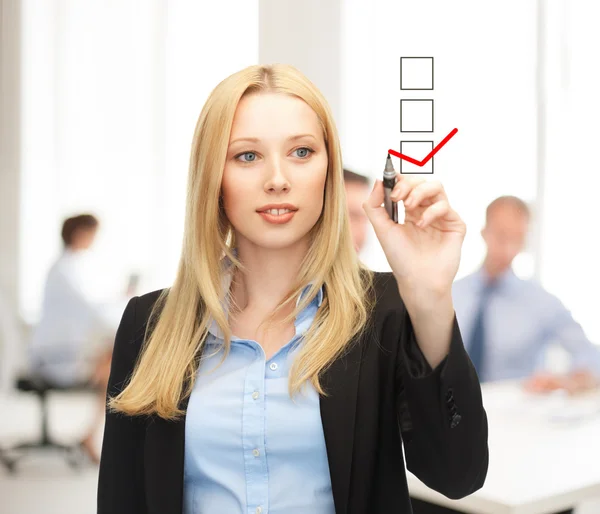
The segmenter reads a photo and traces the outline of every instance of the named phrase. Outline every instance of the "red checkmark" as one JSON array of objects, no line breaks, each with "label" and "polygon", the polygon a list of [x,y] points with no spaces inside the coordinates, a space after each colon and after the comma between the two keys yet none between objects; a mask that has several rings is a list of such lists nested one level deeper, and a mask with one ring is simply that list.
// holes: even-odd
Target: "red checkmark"
[{"label": "red checkmark", "polygon": [[454,128],[438,145],[434,147],[430,153],[421,161],[415,159],[409,156],[402,154],[391,149],[387,151],[393,155],[416,165],[421,167],[425,165],[447,142],[458,132],[458,128]]}]

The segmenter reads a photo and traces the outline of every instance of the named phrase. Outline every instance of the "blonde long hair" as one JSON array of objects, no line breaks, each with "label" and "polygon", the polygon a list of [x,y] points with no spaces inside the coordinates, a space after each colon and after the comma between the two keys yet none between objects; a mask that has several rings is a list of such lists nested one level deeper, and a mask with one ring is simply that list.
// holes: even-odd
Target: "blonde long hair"
[{"label": "blonde long hair", "polygon": [[302,300],[281,323],[289,323],[305,308],[323,285],[325,293],[323,301],[290,370],[289,389],[293,396],[309,381],[320,394],[326,394],[320,383],[320,378],[329,365],[344,352],[354,337],[365,328],[372,305],[372,275],[359,261],[352,244],[347,213],[339,139],[327,101],[313,84],[295,68],[288,65],[250,66],[226,78],[212,91],[201,112],[194,132],[189,170],[183,247],[176,278],[172,286],[162,292],[150,315],[140,356],[127,387],[108,403],[112,410],[132,415],[154,414],[168,420],[182,416],[181,401],[191,395],[203,346],[212,320],[216,321],[224,335],[226,355],[230,347],[231,332],[222,298],[222,265],[227,256],[236,268],[244,270],[236,255],[234,231],[225,214],[220,201],[222,177],[234,115],[239,101],[245,95],[263,92],[273,92],[295,96],[303,100],[315,111],[321,124],[328,153],[328,162],[323,212],[311,232],[311,244],[298,273],[296,283],[274,312],[272,318],[295,303],[305,287],[311,285]]}]

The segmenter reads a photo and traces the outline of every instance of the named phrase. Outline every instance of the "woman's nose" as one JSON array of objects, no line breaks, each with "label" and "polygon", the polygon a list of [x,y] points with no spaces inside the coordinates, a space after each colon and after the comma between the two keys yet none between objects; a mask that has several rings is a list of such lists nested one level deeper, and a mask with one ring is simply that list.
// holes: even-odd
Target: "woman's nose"
[{"label": "woman's nose", "polygon": [[266,189],[273,192],[284,192],[289,190],[290,186],[289,182],[285,173],[283,167],[282,163],[278,160],[274,160],[268,167],[269,173],[265,186]]}]

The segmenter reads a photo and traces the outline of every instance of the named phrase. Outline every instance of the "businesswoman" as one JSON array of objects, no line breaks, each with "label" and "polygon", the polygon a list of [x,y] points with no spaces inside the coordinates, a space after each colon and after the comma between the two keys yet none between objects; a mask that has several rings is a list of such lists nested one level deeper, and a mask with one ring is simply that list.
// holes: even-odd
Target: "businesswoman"
[{"label": "businesswoman", "polygon": [[314,514],[411,513],[402,447],[408,468],[429,486],[454,499],[481,488],[488,468],[487,423],[476,373],[464,349],[451,298],[451,285],[458,267],[466,226],[449,204],[441,184],[400,176],[393,195],[407,207],[404,224],[392,223],[383,207],[383,185],[378,180],[364,207],[394,273],[372,273],[360,265],[353,248],[346,209],[339,140],[327,102],[311,82],[291,66],[251,66],[223,80],[210,95],[200,115],[192,144],[183,250],[173,287],[131,299],[125,310],[116,340],[109,383],[109,400],[99,476],[98,513],[207,514]]}]

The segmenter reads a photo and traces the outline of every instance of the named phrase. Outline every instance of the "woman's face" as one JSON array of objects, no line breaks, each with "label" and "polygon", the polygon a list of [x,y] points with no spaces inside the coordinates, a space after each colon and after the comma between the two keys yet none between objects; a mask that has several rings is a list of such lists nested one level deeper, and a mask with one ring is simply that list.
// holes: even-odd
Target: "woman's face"
[{"label": "woman's face", "polygon": [[240,101],[234,117],[222,183],[223,202],[226,215],[235,229],[238,245],[249,244],[264,248],[281,249],[303,242],[319,218],[323,208],[323,196],[328,164],[328,158],[322,131],[316,113],[302,100],[288,95],[272,93],[250,94]]}]

